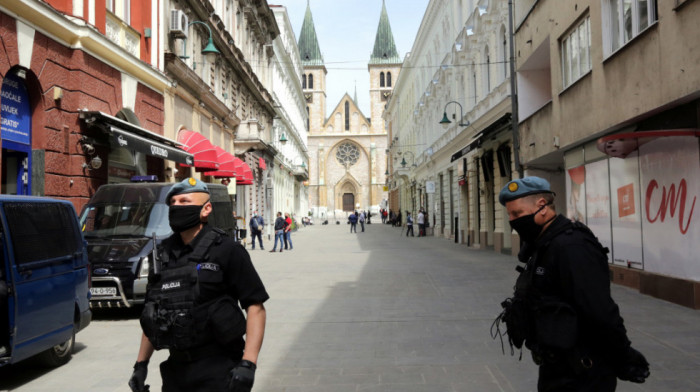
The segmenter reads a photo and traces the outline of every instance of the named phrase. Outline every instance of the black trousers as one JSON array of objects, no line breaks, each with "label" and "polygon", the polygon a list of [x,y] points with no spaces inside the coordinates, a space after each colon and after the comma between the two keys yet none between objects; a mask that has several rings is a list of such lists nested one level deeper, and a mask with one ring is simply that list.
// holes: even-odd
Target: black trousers
[{"label": "black trousers", "polygon": [[255,231],[251,230],[252,242],[251,240],[252,245],[252,249],[255,249],[255,241],[256,237],[258,238],[259,242],[260,248],[263,249],[262,234],[262,232],[260,231]]},{"label": "black trousers", "polygon": [[409,236],[409,232],[411,236],[414,236],[413,225],[407,225],[407,229],[406,236]]},{"label": "black trousers", "polygon": [[608,364],[604,358],[594,358],[590,368],[585,368],[582,366],[572,366],[570,361],[563,360],[547,361],[539,366],[538,392],[614,392],[616,389],[617,379],[612,367]]},{"label": "black trousers", "polygon": [[235,365],[234,360],[229,357],[222,355],[214,355],[192,361],[181,361],[173,360],[171,356],[165,361],[160,364],[161,377],[163,382],[162,389],[163,392],[229,392],[228,386],[229,380],[229,372]]}]

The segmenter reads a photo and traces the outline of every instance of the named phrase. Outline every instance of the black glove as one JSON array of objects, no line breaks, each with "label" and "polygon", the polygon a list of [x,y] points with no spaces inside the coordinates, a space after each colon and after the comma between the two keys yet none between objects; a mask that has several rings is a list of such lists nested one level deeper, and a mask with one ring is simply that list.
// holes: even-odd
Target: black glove
[{"label": "black glove", "polygon": [[132,391],[133,392],[150,392],[149,385],[145,385],[145,381],[147,376],[148,366],[149,361],[147,359],[146,361],[136,362],[134,366],[134,370],[128,384]]},{"label": "black glove", "polygon": [[253,386],[256,367],[254,363],[247,360],[242,360],[230,371],[229,392],[250,392]]},{"label": "black glove", "polygon": [[649,364],[643,355],[638,351],[630,347],[622,360],[617,372],[617,377],[622,380],[637,383],[644,383],[645,379],[650,376]]}]

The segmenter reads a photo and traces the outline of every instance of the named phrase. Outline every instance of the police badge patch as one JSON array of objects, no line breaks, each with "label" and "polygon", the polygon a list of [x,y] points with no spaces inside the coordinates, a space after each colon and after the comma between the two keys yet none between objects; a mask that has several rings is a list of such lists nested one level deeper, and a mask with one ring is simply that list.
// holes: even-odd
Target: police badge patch
[{"label": "police badge patch", "polygon": [[218,264],[210,263],[202,263],[197,265],[197,269],[198,271],[203,270],[207,270],[217,272],[220,270],[220,266]]}]

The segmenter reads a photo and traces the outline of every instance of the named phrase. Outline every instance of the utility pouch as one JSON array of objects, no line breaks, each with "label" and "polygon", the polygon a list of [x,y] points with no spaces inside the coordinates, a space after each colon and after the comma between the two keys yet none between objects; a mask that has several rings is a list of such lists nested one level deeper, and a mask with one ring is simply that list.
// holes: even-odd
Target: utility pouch
[{"label": "utility pouch", "polygon": [[576,345],[578,334],[577,324],[578,324],[576,311],[568,304],[559,300],[550,298],[542,298],[534,308],[535,327],[537,340],[541,346],[558,350],[570,350]]},{"label": "utility pouch", "polygon": [[230,296],[223,296],[217,300],[208,307],[208,327],[214,338],[219,344],[228,344],[241,337],[246,333],[246,319],[237,303]]}]

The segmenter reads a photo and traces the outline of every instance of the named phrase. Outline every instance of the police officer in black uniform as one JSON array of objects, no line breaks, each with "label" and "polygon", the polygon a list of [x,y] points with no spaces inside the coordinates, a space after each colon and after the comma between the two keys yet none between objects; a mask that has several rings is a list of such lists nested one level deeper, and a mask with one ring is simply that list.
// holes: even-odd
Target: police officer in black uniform
[{"label": "police officer in black uniform", "polygon": [[[136,364],[129,385],[134,392],[149,391],[149,386],[145,384],[148,362],[155,349],[168,349],[170,354],[167,360],[159,365],[163,384],[162,391],[225,391],[248,392],[252,388],[258,355],[263,341],[266,313],[263,304],[269,297],[245,249],[222,231],[205,223],[212,211],[207,184],[192,178],[173,185],[167,196],[170,225],[175,233],[163,241],[150,265],[148,290],[141,322],[143,333]],[[247,319],[238,305],[247,312]]]},{"label": "police officer in black uniform", "polygon": [[643,355],[631,347],[618,307],[611,297],[607,256],[607,251],[586,226],[557,214],[553,206],[554,196],[547,181],[537,176],[509,181],[499,194],[499,202],[506,207],[511,226],[520,236],[523,243],[519,258],[527,267],[520,268],[514,297],[503,303],[509,338],[519,349],[523,344],[532,351],[533,360],[539,365],[538,391],[576,391],[607,392],[616,390],[617,379],[641,383],[649,376],[649,366]]}]

